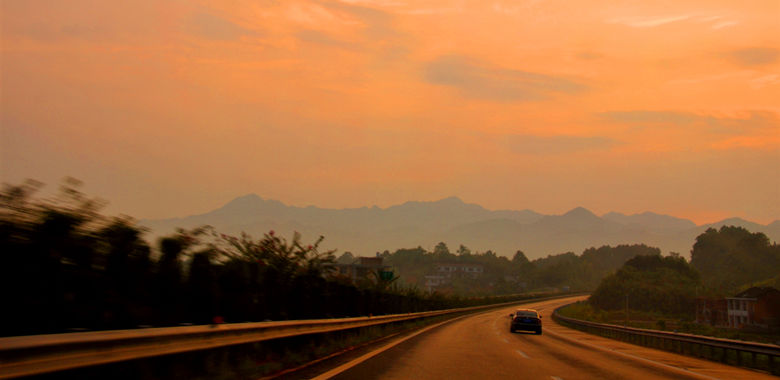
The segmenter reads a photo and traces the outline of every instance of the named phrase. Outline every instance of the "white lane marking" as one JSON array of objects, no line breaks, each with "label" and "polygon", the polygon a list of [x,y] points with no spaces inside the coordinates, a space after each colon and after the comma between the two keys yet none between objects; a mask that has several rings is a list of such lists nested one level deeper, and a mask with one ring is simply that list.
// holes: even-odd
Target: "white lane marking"
[{"label": "white lane marking", "polygon": [[469,317],[473,317],[475,314],[469,314],[440,322],[440,323],[428,326],[407,336],[392,342],[380,348],[366,354],[358,358],[317,376],[311,379],[314,380],[322,380],[329,379],[387,350],[393,347],[429,330],[433,329],[445,324]]},{"label": "white lane marking", "polygon": [[683,372],[687,374],[696,376],[712,380],[720,380],[720,379],[702,374],[682,368],[659,362],[649,359],[615,350],[603,347],[580,340],[579,340],[551,331],[548,328],[545,333],[555,335],[564,339],[576,342],[576,343],[588,346],[598,350],[627,357],[646,362],[672,370]]},{"label": "white lane marking", "polygon": [[554,380],[563,380],[562,378],[555,376],[551,376],[551,379]]},{"label": "white lane marking", "polygon": [[527,359],[530,357],[522,351],[521,350],[517,350],[515,351],[523,357]]}]

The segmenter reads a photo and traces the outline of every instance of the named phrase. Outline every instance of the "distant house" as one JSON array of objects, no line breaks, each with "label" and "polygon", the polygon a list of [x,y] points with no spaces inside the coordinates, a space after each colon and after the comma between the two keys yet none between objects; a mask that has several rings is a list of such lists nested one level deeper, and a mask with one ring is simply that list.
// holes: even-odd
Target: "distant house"
[{"label": "distant house", "polygon": [[391,270],[390,266],[384,265],[382,257],[357,257],[352,263],[346,264],[335,264],[336,274],[351,279],[353,283],[370,277],[373,273],[377,274],[380,272],[387,272]]},{"label": "distant house", "polygon": [[443,285],[447,285],[447,280],[444,276],[438,275],[425,275],[425,286],[426,290],[430,292]]},{"label": "distant house", "polygon": [[425,276],[425,286],[428,291],[432,291],[441,286],[448,285],[454,278],[465,278],[476,279],[480,277],[484,274],[484,268],[481,264],[461,263],[434,263],[433,273]]},{"label": "distant house", "polygon": [[728,327],[727,300],[725,299],[719,299],[697,298],[696,301],[696,323],[706,324],[719,327]]},{"label": "distant house", "polygon": [[750,327],[769,328],[780,327],[780,290],[769,287],[752,287],[732,297],[726,298],[727,308],[727,325],[733,328]]},{"label": "distant house", "polygon": [[481,264],[459,263],[435,263],[434,268],[435,274],[442,276],[447,279],[456,278],[470,278],[474,279],[478,278],[483,274],[484,270],[483,266]]}]

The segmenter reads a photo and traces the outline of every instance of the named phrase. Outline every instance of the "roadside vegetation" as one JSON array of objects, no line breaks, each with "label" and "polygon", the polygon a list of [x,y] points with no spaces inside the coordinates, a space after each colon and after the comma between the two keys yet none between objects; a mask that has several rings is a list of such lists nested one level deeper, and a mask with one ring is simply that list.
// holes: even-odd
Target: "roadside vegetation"
[{"label": "roadside vegetation", "polygon": [[777,287],[780,264],[780,246],[773,243],[762,233],[752,233],[742,227],[724,226],[718,230],[711,228],[698,236],[691,252],[692,261],[688,262],[677,253],[666,257],[658,255],[638,256],[629,260],[616,272],[604,278],[588,300],[572,305],[561,310],[564,316],[597,322],[710,336],[773,343],[780,342],[780,331],[776,325],[763,332],[751,328],[732,329],[695,323],[695,301],[697,297],[712,298],[726,298],[754,286]]},{"label": "roadside vegetation", "polygon": [[104,202],[81,193],[78,180],[67,179],[56,196],[48,200],[35,196],[43,184],[32,181],[19,185],[6,185],[0,192],[0,252],[3,264],[0,268],[0,297],[5,309],[0,315],[0,336],[89,330],[273,320],[331,318],[413,312],[471,306],[523,299],[528,295],[472,296],[423,292],[418,288],[375,277],[372,281],[356,284],[343,277],[329,275],[334,270],[335,252],[319,250],[322,237],[308,244],[297,233],[289,240],[270,231],[258,239],[245,234],[238,237],[221,234],[209,227],[181,230],[152,244],[143,239],[144,230],[129,216],[109,217],[101,213]]},{"label": "roadside vegetation", "polygon": [[[431,253],[420,247],[377,253],[396,273],[390,280],[376,276],[354,283],[347,278],[332,275],[336,261],[347,263],[355,258],[347,252],[337,259],[335,252],[319,249],[323,236],[307,244],[298,233],[288,239],[269,231],[258,239],[248,235],[228,236],[206,226],[190,230],[182,230],[151,243],[144,240],[144,231],[131,216],[104,216],[101,211],[106,202],[82,194],[78,180],[68,179],[63,183],[57,196],[48,199],[36,196],[42,184],[30,180],[20,185],[6,185],[0,192],[0,295],[5,312],[0,315],[0,336],[87,330],[292,319],[330,318],[424,311],[519,300],[531,292],[565,290],[594,292],[587,309],[571,311],[596,321],[613,322],[621,318],[628,300],[630,322],[639,326],[692,331],[705,328],[692,326],[696,296],[724,297],[754,284],[777,285],[780,265],[780,249],[762,234],[735,227],[708,230],[696,239],[690,263],[676,253],[664,258],[658,249],[640,244],[585,249],[580,255],[570,252],[529,260],[520,250],[510,259],[491,252],[473,252],[462,244],[454,253],[442,242]],[[440,262],[480,264],[485,270],[477,278],[460,277],[434,292],[422,291],[426,276]]]},{"label": "roadside vegetation", "polygon": [[572,318],[600,323],[639,328],[683,333],[721,338],[776,344],[780,341],[780,333],[763,331],[761,332],[712,326],[704,324],[695,323],[694,319],[688,314],[672,314],[654,311],[648,311],[629,309],[628,317],[625,310],[603,310],[595,307],[587,301],[581,301],[558,310],[563,316]]},{"label": "roadside vegetation", "polygon": [[701,288],[701,281],[699,273],[684,259],[677,255],[664,257],[659,254],[638,256],[629,260],[615,273],[604,278],[590,297],[590,303],[595,307],[602,310],[619,310],[627,307],[643,311],[652,311],[675,315],[686,315],[693,311],[695,306],[694,302],[697,289]]},{"label": "roadside vegetation", "polygon": [[[399,249],[394,252],[387,251],[377,254],[384,258],[385,263],[392,266],[400,276],[399,281],[409,286],[424,287],[426,275],[435,274],[435,263],[479,264],[484,268],[484,272],[476,278],[461,277],[453,279],[449,285],[438,288],[442,293],[465,295],[490,295],[510,294],[528,291],[541,291],[557,289],[569,289],[573,291],[586,291],[595,289],[603,277],[615,271],[628,260],[635,256],[661,254],[659,249],[640,244],[633,245],[605,246],[598,248],[588,248],[579,255],[572,252],[561,253],[530,261],[522,251],[517,251],[511,259],[496,255],[493,251],[473,252],[462,244],[455,252],[451,252],[445,243],[439,243],[431,253],[420,247],[409,249]],[[344,253],[339,261],[345,256],[351,257],[351,253]]]}]

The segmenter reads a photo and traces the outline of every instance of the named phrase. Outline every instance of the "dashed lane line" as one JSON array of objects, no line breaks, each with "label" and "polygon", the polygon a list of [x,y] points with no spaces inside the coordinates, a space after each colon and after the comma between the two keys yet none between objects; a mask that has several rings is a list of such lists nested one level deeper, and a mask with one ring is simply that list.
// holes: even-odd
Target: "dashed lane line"
[{"label": "dashed lane line", "polygon": [[518,350],[515,351],[523,357],[527,359],[531,358],[530,357],[522,351],[518,349]]},{"label": "dashed lane line", "polygon": [[585,345],[604,352],[607,352],[618,355],[653,364],[660,367],[666,368],[673,371],[677,371],[698,377],[711,380],[720,380],[717,378],[713,377],[685,369],[638,356],[590,343],[581,340],[577,340],[559,333],[548,330],[548,334],[554,335],[566,340],[576,341],[579,344]]},{"label": "dashed lane line", "polygon": [[390,343],[349,362],[330,370],[315,377],[311,380],[322,380],[329,379],[355,366],[400,344],[425,332],[436,328],[445,324],[473,316],[474,315],[465,315],[440,322],[426,327],[411,334]]}]

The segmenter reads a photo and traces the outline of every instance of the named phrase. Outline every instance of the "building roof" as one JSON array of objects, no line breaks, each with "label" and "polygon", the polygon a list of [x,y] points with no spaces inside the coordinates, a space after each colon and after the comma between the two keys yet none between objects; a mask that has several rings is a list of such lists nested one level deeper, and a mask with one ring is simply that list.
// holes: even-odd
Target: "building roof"
[{"label": "building roof", "polygon": [[733,297],[729,298],[758,298],[774,293],[780,293],[780,290],[770,287],[752,287],[748,289],[739,293]]}]

